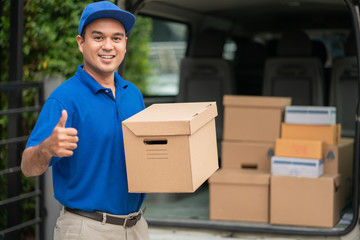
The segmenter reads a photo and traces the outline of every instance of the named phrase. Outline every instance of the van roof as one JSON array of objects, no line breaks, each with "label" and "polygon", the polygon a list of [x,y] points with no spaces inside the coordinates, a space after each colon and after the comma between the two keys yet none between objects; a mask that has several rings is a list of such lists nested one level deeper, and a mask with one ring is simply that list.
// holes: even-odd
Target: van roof
[{"label": "van roof", "polygon": [[[291,1],[285,0],[224,0],[220,1],[216,0],[212,1],[206,0],[158,0],[156,1],[142,1],[143,3],[139,9],[140,12],[179,20],[185,22],[193,22],[200,21],[205,18],[222,21],[221,27],[235,32],[239,29],[249,32],[274,31],[281,31],[296,26],[303,29],[330,28],[349,28],[352,26],[349,12],[343,0],[319,0],[315,1],[301,0],[295,0]],[[138,0],[130,0],[132,6]]]}]

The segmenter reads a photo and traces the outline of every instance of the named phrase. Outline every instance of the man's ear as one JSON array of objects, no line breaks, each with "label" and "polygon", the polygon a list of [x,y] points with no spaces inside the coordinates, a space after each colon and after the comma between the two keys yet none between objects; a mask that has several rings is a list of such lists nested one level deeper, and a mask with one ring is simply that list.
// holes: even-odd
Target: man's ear
[{"label": "man's ear", "polygon": [[128,37],[125,37],[125,54],[127,51],[127,43]]},{"label": "man's ear", "polygon": [[81,35],[77,35],[76,39],[78,46],[80,52],[83,53],[83,46],[84,40]]}]

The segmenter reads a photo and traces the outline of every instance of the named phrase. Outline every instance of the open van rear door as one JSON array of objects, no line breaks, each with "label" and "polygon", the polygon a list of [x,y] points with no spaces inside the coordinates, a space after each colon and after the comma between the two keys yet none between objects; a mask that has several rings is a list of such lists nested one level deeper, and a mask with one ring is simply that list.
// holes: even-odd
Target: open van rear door
[{"label": "open van rear door", "polygon": [[[157,226],[166,226],[190,228],[195,228],[224,230],[234,232],[244,232],[261,233],[274,234],[293,235],[316,236],[342,236],[351,232],[355,227],[359,227],[359,206],[360,172],[359,174],[360,166],[359,162],[360,160],[360,95],[358,94],[356,114],[356,129],[354,149],[353,174],[353,181],[352,218],[351,223],[344,228],[340,229],[299,228],[295,227],[270,226],[266,226],[259,224],[247,224],[243,225],[236,223],[227,222],[222,224],[217,221],[193,220],[194,221],[182,220],[174,220],[155,218],[149,218],[148,221],[150,225]],[[344,0],[351,16],[353,26],[352,28],[355,34],[357,54],[358,76],[358,93],[360,93],[360,34],[359,11],[359,1]],[[124,0],[122,3],[126,9],[135,13],[141,13],[141,8],[152,2],[153,1],[139,0]],[[169,6],[176,7],[175,1],[171,0],[167,1],[163,0],[162,3]],[[148,11],[151,13],[156,13],[156,9],[153,8]],[[186,7],[178,10],[181,11],[187,11]],[[163,16],[161,13],[157,17]],[[225,4],[229,1],[226,1],[222,4]],[[292,3],[296,5],[296,1]]]}]

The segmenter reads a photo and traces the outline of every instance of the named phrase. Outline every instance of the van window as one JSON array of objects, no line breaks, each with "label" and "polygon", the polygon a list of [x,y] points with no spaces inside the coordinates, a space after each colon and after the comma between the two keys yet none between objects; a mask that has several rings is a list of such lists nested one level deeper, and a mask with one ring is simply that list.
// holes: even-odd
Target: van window
[{"label": "van window", "polygon": [[147,18],[152,22],[151,37],[149,44],[149,61],[151,68],[150,75],[146,79],[145,87],[141,90],[145,96],[174,96],[178,94],[179,88],[179,77],[181,60],[185,57],[189,32],[188,26],[186,24],[165,20],[142,16],[143,18]]},{"label": "van window", "polygon": [[[303,29],[313,42],[316,41],[322,42],[326,48],[327,52],[325,67],[332,67],[332,60],[336,58],[344,56],[344,47],[347,37],[349,34],[349,29],[328,29],[330,30],[322,29]],[[264,43],[269,43],[272,41],[276,42],[281,37],[281,33],[275,34],[268,32],[264,32],[266,33],[261,33],[256,35],[254,39],[259,42]],[[273,49],[269,50],[271,54],[275,50]],[[268,47],[273,47],[276,45],[272,45]]]}]

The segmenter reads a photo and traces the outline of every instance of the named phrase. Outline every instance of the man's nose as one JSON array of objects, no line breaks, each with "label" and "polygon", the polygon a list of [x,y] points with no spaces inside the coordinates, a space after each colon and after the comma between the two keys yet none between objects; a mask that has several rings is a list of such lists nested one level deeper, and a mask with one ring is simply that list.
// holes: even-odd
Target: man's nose
[{"label": "man's nose", "polygon": [[104,50],[112,50],[113,48],[112,40],[110,39],[105,39],[104,43],[102,47]]}]

